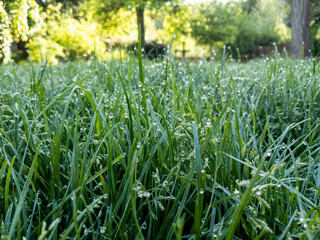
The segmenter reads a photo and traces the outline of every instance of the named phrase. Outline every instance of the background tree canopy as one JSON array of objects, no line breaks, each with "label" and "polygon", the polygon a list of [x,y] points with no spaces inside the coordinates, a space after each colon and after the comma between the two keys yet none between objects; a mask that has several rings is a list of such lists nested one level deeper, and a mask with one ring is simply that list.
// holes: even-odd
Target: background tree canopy
[{"label": "background tree canopy", "polygon": [[27,41],[30,37],[32,38],[40,29],[42,21],[39,11],[39,7],[37,3],[33,0],[6,0],[4,1],[0,1],[0,60],[6,63],[10,60],[11,52],[10,48],[13,41],[20,41],[18,40]]},{"label": "background tree canopy", "polygon": [[[117,48],[118,44],[123,45],[122,50],[137,41],[138,26],[141,25],[142,45],[150,48],[148,44],[152,43],[161,46],[170,44],[172,38],[175,33],[175,39],[173,43],[174,54],[180,56],[183,49],[189,57],[212,56],[212,51],[219,52],[224,44],[233,52],[238,48],[241,55],[251,56],[255,49],[275,43],[280,44],[288,44],[291,40],[291,3],[286,0],[267,0],[210,1],[200,4],[191,4],[183,0],[86,0],[51,0],[47,1],[37,0],[0,1],[0,61],[7,63],[11,59],[18,61],[27,59],[29,54],[34,61],[39,61],[46,56],[50,63],[55,64],[62,60],[73,60],[80,56],[86,59],[95,56],[102,58],[119,55]],[[311,0],[311,20],[310,24],[311,28],[310,38],[312,55],[319,54],[320,24],[320,8],[316,0]]]}]

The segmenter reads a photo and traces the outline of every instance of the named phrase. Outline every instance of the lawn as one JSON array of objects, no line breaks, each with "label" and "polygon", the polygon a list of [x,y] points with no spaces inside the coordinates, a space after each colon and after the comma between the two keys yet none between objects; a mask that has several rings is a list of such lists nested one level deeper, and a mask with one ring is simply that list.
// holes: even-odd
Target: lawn
[{"label": "lawn", "polygon": [[241,63],[231,59],[193,62],[180,62],[167,55],[163,60],[151,61],[131,56],[118,60],[74,62],[56,66],[38,65],[12,65],[0,67],[0,239],[111,239],[320,239],[319,197],[320,177],[320,68],[314,60],[294,60],[277,56],[271,58]]}]

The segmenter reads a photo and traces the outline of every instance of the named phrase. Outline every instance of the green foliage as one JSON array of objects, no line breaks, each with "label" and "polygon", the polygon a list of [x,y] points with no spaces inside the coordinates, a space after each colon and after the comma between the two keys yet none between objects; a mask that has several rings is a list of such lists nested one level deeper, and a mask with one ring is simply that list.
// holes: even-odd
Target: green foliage
[{"label": "green foliage", "polygon": [[151,0],[153,1],[147,0],[111,0],[107,1],[101,0],[93,0],[89,1],[89,5],[96,6],[90,9],[95,9],[95,15],[100,21],[103,25],[108,25],[110,26],[118,24],[118,20],[112,21],[110,16],[115,14],[124,9],[129,10],[137,15],[136,28],[138,31],[139,25],[141,26],[142,34],[142,40],[143,46],[145,43],[145,29],[144,25],[145,25],[144,14],[146,10],[159,9],[164,6],[169,6],[171,5],[176,6],[177,3],[181,2],[181,0]]},{"label": "green foliage", "polygon": [[311,20],[317,22],[319,22],[320,20],[320,6],[318,1],[316,0],[312,0],[310,1],[311,3]]},{"label": "green foliage", "polygon": [[[131,41],[135,41],[137,40],[136,17],[132,12],[125,9],[119,9],[116,13],[108,15],[107,21],[103,19],[102,18],[101,16],[97,16],[94,12],[95,11],[94,6],[88,6],[87,14],[89,15],[92,14],[92,19],[96,19],[98,23],[101,23],[103,33],[102,34],[108,38],[114,40],[114,41],[123,42],[123,39],[130,42]],[[136,34],[132,34],[133,31]]]},{"label": "green foliage", "polygon": [[320,6],[317,0],[311,0],[311,28],[310,32],[311,42],[311,51],[313,56],[320,56]]},{"label": "green foliage", "polygon": [[320,54],[320,20],[318,21],[313,21],[311,24],[311,29],[310,33],[311,37],[311,52],[313,56],[319,56]]},{"label": "green foliage", "polygon": [[12,42],[17,39],[21,39],[23,41],[27,41],[29,37],[34,36],[40,29],[42,24],[42,20],[40,16],[39,8],[35,0],[6,0],[0,2],[0,62],[8,63],[11,57],[11,53],[10,49]]},{"label": "green foliage", "polygon": [[5,10],[3,2],[1,0],[0,5],[0,61],[2,61],[5,63],[9,62],[11,53],[10,51],[10,47],[12,42],[12,38],[10,30],[10,24],[8,15],[6,11]]},{"label": "green foliage", "polygon": [[159,9],[165,5],[169,6],[172,5],[174,6],[180,2],[182,1],[180,0],[125,0],[110,0],[106,1],[102,0],[92,0],[88,1],[87,5],[94,13],[97,18],[104,23],[111,24],[117,24],[117,22],[111,23],[109,22],[109,18],[120,10],[123,9],[131,11],[135,11],[136,8],[147,9],[151,10],[152,9]]},{"label": "green foliage", "polygon": [[225,5],[220,2],[218,3],[209,3],[201,5],[201,6],[192,21],[192,34],[200,44],[211,45],[217,42],[222,42],[231,44],[235,42],[236,33],[237,27],[234,25],[235,21],[235,9],[233,3],[228,3]]},{"label": "green foliage", "polygon": [[[50,64],[57,64],[59,60],[74,60],[79,57],[89,58],[93,56],[105,57],[114,53],[106,52],[106,48],[111,46],[105,41],[111,39],[112,45],[125,44],[136,41],[138,33],[137,28],[137,18],[135,14],[137,9],[143,8],[146,28],[145,40],[169,44],[174,35],[173,49],[180,50],[188,50],[188,55],[198,56],[209,55],[202,53],[206,50],[220,49],[225,43],[234,50],[239,47],[241,54],[249,54],[252,50],[262,45],[269,45],[277,41],[284,42],[288,40],[288,31],[283,23],[283,1],[269,0],[263,1],[249,0],[251,1],[212,2],[205,4],[190,5],[182,4],[182,0],[155,0],[151,1],[139,0],[123,0],[119,1],[113,0],[104,1],[100,0],[92,0],[88,1],[78,0],[57,1],[53,0],[44,1],[38,0],[0,1],[0,61],[8,63],[11,58],[18,61],[27,58],[29,52],[33,61],[40,62],[42,57],[47,57]],[[313,8],[317,10],[317,4],[312,4]],[[317,35],[312,39],[317,43]],[[316,53],[316,43],[312,51]],[[314,19],[318,15],[314,14]],[[312,32],[316,33],[317,29]]]},{"label": "green foliage", "polygon": [[62,4],[62,9],[68,10],[68,9],[77,7],[81,5],[85,0],[36,0],[37,4],[42,7],[46,10],[46,8],[50,5],[57,5],[58,3]]},{"label": "green foliage", "polygon": [[35,37],[37,38],[30,39],[27,45],[28,51],[29,49],[30,56],[33,62],[38,63],[44,60],[45,59],[47,59],[48,63],[51,64],[55,65],[59,63],[59,58],[61,59],[65,57],[64,48],[56,42],[50,39],[42,37]]},{"label": "green foliage", "polygon": [[[173,6],[164,6],[158,9],[155,9],[147,12],[147,16],[154,20],[155,30],[156,39],[161,41],[170,43],[174,34],[175,37],[175,41],[182,42],[190,37],[191,30],[190,19],[190,15],[192,15],[192,7],[188,5],[177,5]],[[150,28],[150,26],[147,27]]]},{"label": "green foliage", "polygon": [[34,61],[40,61],[40,49],[44,56],[47,56],[49,63],[57,64],[57,59],[76,60],[79,56],[87,59],[93,56],[103,57],[105,53],[106,49],[105,45],[100,38],[100,25],[84,18],[78,20],[72,17],[72,14],[62,14],[60,10],[62,6],[61,4],[57,4],[57,6],[49,5],[43,16],[45,22],[40,35],[30,40],[27,46]]},{"label": "green foliage", "polygon": [[246,11],[242,11],[240,7],[240,3],[231,2],[225,3],[209,3],[201,5],[198,11],[192,21],[192,36],[201,44],[208,45],[212,47],[218,46],[219,48],[225,44],[230,46],[233,48],[239,48],[241,54],[248,54],[254,49],[262,45],[269,45],[279,40],[279,34],[276,29],[277,19],[274,8],[272,8],[272,1],[261,3],[254,8],[250,10],[250,14]]}]

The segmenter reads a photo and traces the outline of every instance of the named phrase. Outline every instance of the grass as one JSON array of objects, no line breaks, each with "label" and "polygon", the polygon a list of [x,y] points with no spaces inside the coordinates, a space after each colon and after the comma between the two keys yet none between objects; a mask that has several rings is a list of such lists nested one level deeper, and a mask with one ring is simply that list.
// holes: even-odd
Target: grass
[{"label": "grass", "polygon": [[173,58],[167,57],[160,61],[151,61],[131,56],[126,59],[101,62],[94,60],[88,64],[80,62],[50,67],[45,64],[0,67],[0,223],[1,239],[101,239],[316,239],[320,237],[319,203],[320,171],[320,105],[320,69],[314,60],[297,61],[277,56],[272,59],[257,60],[242,64],[223,58],[222,64],[216,61],[195,63],[175,62]]}]

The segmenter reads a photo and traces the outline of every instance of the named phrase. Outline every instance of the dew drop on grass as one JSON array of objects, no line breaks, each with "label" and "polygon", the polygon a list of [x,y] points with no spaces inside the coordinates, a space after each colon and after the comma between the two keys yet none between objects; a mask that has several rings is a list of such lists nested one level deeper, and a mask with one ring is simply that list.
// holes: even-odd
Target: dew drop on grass
[{"label": "dew drop on grass", "polygon": [[146,197],[144,198],[148,198],[152,195],[148,192],[146,191],[141,191],[143,190],[139,191],[138,192],[138,197],[141,198]]},{"label": "dew drop on grass", "polygon": [[133,190],[135,191],[139,191],[140,190],[142,185],[140,181],[137,181],[134,185]]},{"label": "dew drop on grass", "polygon": [[146,229],[147,227],[147,222],[146,224],[145,220],[141,226],[142,229]]},{"label": "dew drop on grass", "polygon": [[168,184],[168,181],[166,179],[163,183],[163,185],[165,188]]},{"label": "dew drop on grass", "polygon": [[106,232],[106,228],[104,227],[100,227],[100,233],[103,234]]}]

